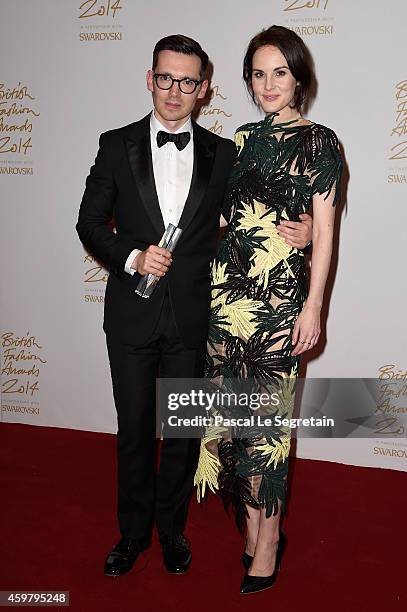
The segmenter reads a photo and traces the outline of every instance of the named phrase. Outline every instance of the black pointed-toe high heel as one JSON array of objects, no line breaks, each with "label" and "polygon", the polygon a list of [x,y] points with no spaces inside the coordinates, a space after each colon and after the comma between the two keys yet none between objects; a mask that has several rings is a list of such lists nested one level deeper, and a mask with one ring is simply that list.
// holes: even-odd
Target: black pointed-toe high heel
[{"label": "black pointed-toe high heel", "polygon": [[240,588],[240,594],[247,594],[261,591],[272,587],[275,581],[281,566],[281,559],[286,546],[286,536],[281,530],[279,539],[276,556],[275,568],[273,574],[265,577],[257,576],[245,575]]}]

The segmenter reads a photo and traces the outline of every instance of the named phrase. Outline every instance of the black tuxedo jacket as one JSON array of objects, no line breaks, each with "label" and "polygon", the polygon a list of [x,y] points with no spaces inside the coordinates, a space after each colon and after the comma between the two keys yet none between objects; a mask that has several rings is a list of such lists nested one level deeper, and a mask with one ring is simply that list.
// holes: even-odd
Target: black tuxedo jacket
[{"label": "black tuxedo jacket", "polygon": [[[101,134],[98,154],[87,179],[76,228],[82,242],[110,271],[105,297],[104,328],[105,332],[132,344],[144,344],[152,334],[157,321],[165,292],[168,288],[179,332],[185,345],[192,348],[201,344],[206,339],[210,298],[210,261],[214,257],[219,229],[219,218],[221,211],[227,219],[228,213],[224,206],[224,195],[230,171],[235,160],[235,147],[233,142],[213,134],[193,122],[194,159],[191,186],[179,224],[183,232],[174,252],[173,262],[167,275],[161,279],[149,299],[139,297],[135,292],[140,276],[127,274],[123,268],[130,253],[135,248],[144,250],[151,244],[158,244],[164,231],[164,225],[155,188],[150,141],[150,114],[138,122]],[[112,230],[112,218],[114,218],[116,230]]]}]

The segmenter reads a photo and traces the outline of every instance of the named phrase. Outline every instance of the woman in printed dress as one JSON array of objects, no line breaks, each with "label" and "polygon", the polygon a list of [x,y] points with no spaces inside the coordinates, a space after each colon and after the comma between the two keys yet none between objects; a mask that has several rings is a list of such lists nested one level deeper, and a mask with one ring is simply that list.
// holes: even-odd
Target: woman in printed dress
[{"label": "woman in printed dress", "polygon": [[[330,128],[304,118],[301,113],[309,93],[312,76],[310,55],[303,41],[292,31],[280,26],[273,26],[257,34],[249,44],[243,63],[243,77],[253,100],[265,114],[264,120],[240,126],[235,135],[238,157],[230,178],[227,197],[230,209],[228,225],[212,267],[212,297],[206,368],[206,377],[219,389],[235,391],[237,387],[254,390],[278,389],[280,402],[274,414],[291,417],[300,355],[317,344],[320,334],[320,313],[331,260],[335,205],[338,201],[342,163],[336,135]],[[274,426],[271,431],[255,430],[243,435],[239,429],[229,431],[209,428],[201,445],[200,460],[195,479],[199,497],[204,495],[206,486],[221,494],[226,504],[232,502],[239,528],[246,533],[246,546],[242,560],[246,570],[240,592],[249,593],[269,588],[275,582],[285,544],[285,536],[280,527],[280,518],[286,507],[288,460],[290,445],[290,428]],[[287,244],[276,228],[282,220],[298,221],[300,215],[313,209],[312,253],[309,289],[303,251]],[[251,409],[234,407],[227,414],[249,414]]]}]

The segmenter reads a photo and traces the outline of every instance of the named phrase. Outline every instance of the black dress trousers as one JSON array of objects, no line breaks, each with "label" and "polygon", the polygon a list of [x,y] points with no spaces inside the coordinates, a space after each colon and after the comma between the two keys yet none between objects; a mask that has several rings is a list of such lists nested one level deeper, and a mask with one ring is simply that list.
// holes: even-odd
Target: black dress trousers
[{"label": "black dress trousers", "polygon": [[107,344],[118,423],[117,443],[118,463],[118,521],[122,535],[135,538],[140,542],[141,547],[148,547],[150,539],[155,518],[160,538],[168,534],[183,532],[199,454],[199,439],[166,438],[162,441],[159,465],[156,469],[156,378],[189,378],[202,377],[205,352],[205,343],[197,348],[185,348],[177,329],[170,297],[167,291],[164,297],[159,318],[151,338],[142,345],[127,344],[107,334]]}]

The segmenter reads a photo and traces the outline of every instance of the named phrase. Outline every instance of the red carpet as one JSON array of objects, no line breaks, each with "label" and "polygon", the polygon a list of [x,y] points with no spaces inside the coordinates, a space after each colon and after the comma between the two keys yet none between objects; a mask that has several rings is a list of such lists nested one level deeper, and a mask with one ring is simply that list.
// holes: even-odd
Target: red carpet
[{"label": "red carpet", "polygon": [[70,590],[70,611],[189,611],[225,612],[229,610],[306,611],[320,612],[368,610],[372,612],[388,612],[407,609],[405,562],[407,554],[406,521],[407,494],[405,473],[388,470],[353,467],[327,462],[291,459],[291,496],[285,524],[288,542],[281,573],[274,587],[264,593],[242,596],[238,593],[242,572],[240,561],[243,543],[216,497],[211,495],[203,508],[192,502],[186,536],[192,541],[193,562],[187,576],[168,575],[162,566],[159,546],[156,539],[131,573],[118,579],[103,577],[104,556],[118,539],[115,522],[115,437],[111,435],[9,424],[0,424],[1,555],[0,590]]}]

